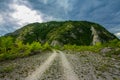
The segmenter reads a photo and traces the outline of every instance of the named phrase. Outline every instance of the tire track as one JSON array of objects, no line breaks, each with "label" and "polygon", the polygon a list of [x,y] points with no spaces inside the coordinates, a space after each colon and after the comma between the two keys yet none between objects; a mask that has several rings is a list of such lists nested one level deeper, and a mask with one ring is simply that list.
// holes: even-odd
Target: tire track
[{"label": "tire track", "polygon": [[24,80],[39,80],[44,72],[49,68],[57,55],[56,51],[54,51],[54,52],[42,65],[35,70],[32,74],[25,78],[27,79]]},{"label": "tire track", "polygon": [[62,63],[64,75],[65,80],[79,80],[78,76],[77,76],[72,68],[65,55],[63,52],[59,51],[60,53]]}]

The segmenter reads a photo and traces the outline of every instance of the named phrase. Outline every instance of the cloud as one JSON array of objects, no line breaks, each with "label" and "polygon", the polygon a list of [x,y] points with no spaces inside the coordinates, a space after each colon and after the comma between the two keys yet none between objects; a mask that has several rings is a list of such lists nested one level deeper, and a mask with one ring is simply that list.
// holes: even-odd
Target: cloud
[{"label": "cloud", "polygon": [[43,13],[45,15],[54,17],[56,19],[64,19],[62,20],[67,19],[69,18],[69,14],[71,14],[68,12],[72,10],[72,4],[73,3],[69,2],[74,0],[35,0],[37,1],[30,0],[29,3],[29,5],[30,3],[33,9],[41,11],[41,13]]},{"label": "cloud", "polygon": [[120,37],[120,32],[119,32],[115,34],[119,39]]},{"label": "cloud", "polygon": [[42,14],[39,13],[35,10],[33,10],[26,6],[25,5],[13,4],[12,7],[13,7],[15,11],[12,13],[11,14],[12,17],[18,21],[17,24],[22,25],[24,25],[30,23],[37,22],[41,22],[39,23],[43,22],[42,18]]},{"label": "cloud", "polygon": [[72,10],[72,8],[70,0],[60,0],[62,1],[57,0],[57,4],[64,9],[63,10],[63,12],[64,10],[67,15],[68,11]]},{"label": "cloud", "polygon": [[118,36],[120,36],[120,32],[115,34]]},{"label": "cloud", "polygon": [[0,24],[4,23],[3,22],[3,18],[1,14],[0,16]]},{"label": "cloud", "polygon": [[[42,1],[44,4],[47,4],[48,3],[48,0],[42,0]],[[41,1],[41,0],[40,0]]]},{"label": "cloud", "polygon": [[10,0],[12,1],[8,1],[10,2],[4,0],[0,2],[1,6],[0,4],[0,35],[3,35],[7,33],[12,32],[21,27],[29,23],[38,22],[42,22],[42,13],[39,12],[41,11],[37,11],[32,9],[31,8],[27,1],[26,1]]},{"label": "cloud", "polygon": [[104,26],[106,29],[115,34],[119,32],[120,32],[120,4],[119,6],[120,0],[83,0],[0,0],[0,34],[4,34],[15,30],[21,27],[26,24],[36,22],[43,22],[55,20],[84,20],[96,22]]}]

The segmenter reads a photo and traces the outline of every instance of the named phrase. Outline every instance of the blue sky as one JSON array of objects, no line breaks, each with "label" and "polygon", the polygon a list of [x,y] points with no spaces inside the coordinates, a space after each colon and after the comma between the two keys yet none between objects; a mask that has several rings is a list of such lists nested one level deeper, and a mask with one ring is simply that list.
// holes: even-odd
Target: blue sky
[{"label": "blue sky", "polygon": [[55,20],[61,21],[62,20],[85,20],[89,21],[96,22],[102,25],[108,30],[112,33],[113,33],[120,38],[120,0],[0,0],[0,35],[3,35],[7,33],[12,32],[16,30],[29,23],[38,22],[43,22]]}]

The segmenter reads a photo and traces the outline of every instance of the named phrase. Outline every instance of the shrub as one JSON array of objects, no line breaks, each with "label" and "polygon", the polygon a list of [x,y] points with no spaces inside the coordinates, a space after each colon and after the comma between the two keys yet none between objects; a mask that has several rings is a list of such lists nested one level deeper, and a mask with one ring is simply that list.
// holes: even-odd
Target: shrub
[{"label": "shrub", "polygon": [[48,42],[47,42],[43,45],[42,50],[50,50],[51,48]]},{"label": "shrub", "polygon": [[38,42],[33,42],[32,45],[31,43],[29,47],[31,51],[39,50],[43,48],[42,47],[40,43]]},{"label": "shrub", "polygon": [[101,47],[100,43],[99,45],[91,46],[82,46],[70,45],[64,45],[64,49],[66,50],[79,51],[86,51],[99,52],[101,48]]}]

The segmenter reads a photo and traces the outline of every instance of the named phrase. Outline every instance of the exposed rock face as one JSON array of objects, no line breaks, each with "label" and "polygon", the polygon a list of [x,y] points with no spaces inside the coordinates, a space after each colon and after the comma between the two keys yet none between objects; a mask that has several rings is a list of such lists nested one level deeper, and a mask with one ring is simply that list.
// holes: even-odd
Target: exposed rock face
[{"label": "exposed rock face", "polygon": [[51,42],[51,46],[62,45],[61,43],[56,40],[55,40]]},{"label": "exposed rock face", "polygon": [[71,33],[71,38],[72,36],[75,40],[77,38],[75,34],[73,33]]},{"label": "exposed rock face", "polygon": [[100,37],[99,38],[98,33],[94,27],[92,25],[91,29],[93,37],[92,45],[94,45],[99,42],[101,42]]}]

